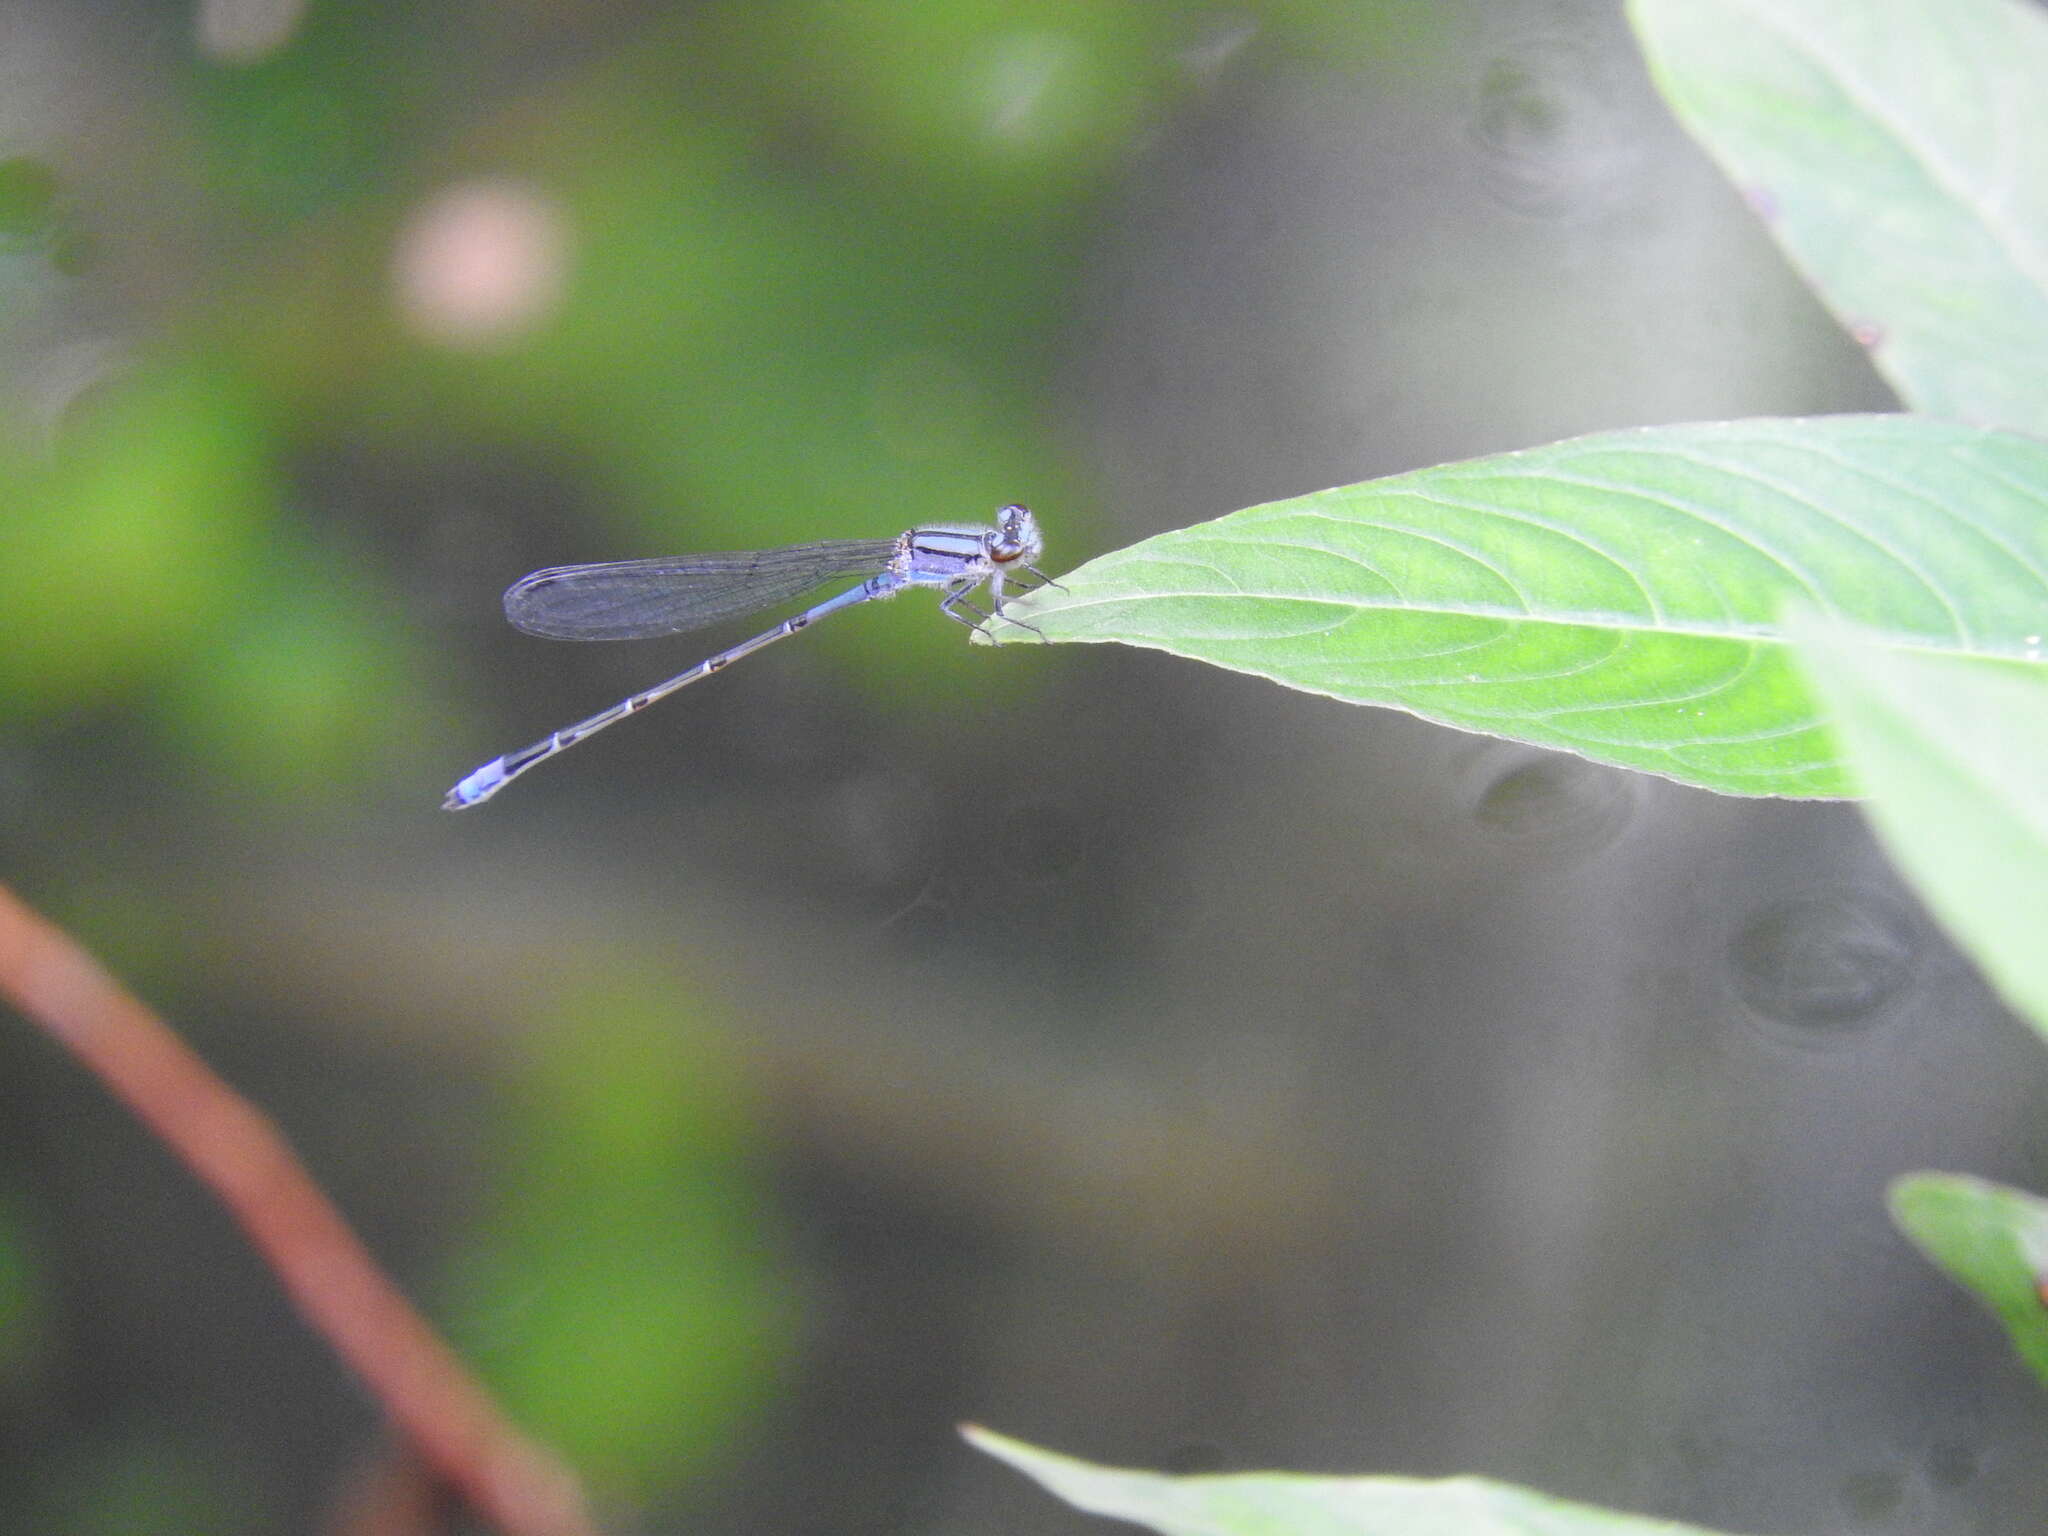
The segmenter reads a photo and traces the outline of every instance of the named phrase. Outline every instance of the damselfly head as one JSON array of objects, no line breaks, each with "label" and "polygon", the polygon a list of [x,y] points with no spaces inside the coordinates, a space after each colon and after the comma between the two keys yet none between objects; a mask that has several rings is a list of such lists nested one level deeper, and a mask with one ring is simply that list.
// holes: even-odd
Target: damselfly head
[{"label": "damselfly head", "polygon": [[1000,509],[996,516],[996,526],[989,543],[989,557],[999,563],[1022,561],[1029,565],[1043,555],[1043,539],[1033,513],[1023,504],[1010,504]]}]

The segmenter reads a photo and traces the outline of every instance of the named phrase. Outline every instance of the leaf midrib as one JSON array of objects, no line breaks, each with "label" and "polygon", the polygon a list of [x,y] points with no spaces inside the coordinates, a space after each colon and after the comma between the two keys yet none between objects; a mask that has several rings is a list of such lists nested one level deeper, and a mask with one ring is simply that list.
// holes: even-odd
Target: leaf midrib
[{"label": "leaf midrib", "polygon": [[[1186,592],[1132,594],[1090,599],[1084,595],[1026,606],[1022,600],[1005,607],[1027,619],[1047,619],[1094,609],[1127,608],[1156,603],[1200,603],[1279,602],[1335,608],[1351,614],[1370,611],[1495,620],[1506,623],[1617,631],[1623,633],[1777,645],[1790,644],[1781,628],[1744,622],[1714,627],[1695,622],[1661,623],[1641,615],[1603,613],[1597,610],[1539,613],[1482,603],[1382,601],[1241,588],[1230,593]],[[1883,633],[1880,637],[1887,650],[1899,653],[1994,661],[2026,661],[2024,651],[2006,652],[1935,643],[1925,637]],[[1822,616],[1869,631],[1869,621],[1824,605]],[[1304,638],[1318,631],[1304,630],[1281,636],[1254,634],[1243,639]],[[1171,645],[1195,644],[1213,638],[1176,634]],[[1193,561],[1162,562],[1207,568]]]}]

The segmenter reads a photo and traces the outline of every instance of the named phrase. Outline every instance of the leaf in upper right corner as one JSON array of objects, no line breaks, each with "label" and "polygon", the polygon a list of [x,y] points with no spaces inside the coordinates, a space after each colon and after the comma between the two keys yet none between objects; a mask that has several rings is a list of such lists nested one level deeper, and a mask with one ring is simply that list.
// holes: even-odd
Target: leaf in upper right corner
[{"label": "leaf in upper right corner", "polygon": [[1342,1477],[1281,1473],[1181,1476],[1107,1467],[1053,1453],[974,1426],[962,1430],[972,1444],[1030,1477],[1055,1496],[1083,1511],[1148,1527],[1162,1536],[1459,1536],[1713,1536],[1702,1528],[1617,1512],[1549,1497],[1533,1490],[1479,1478]]},{"label": "leaf in upper right corner", "polygon": [[2048,1201],[2015,1189],[1963,1175],[1918,1172],[1895,1181],[1888,1199],[1895,1224],[1936,1264],[1981,1300],[2003,1324],[2018,1352],[2043,1383],[2048,1385],[2048,1300],[2042,1289],[2048,1282]]},{"label": "leaf in upper right corner", "polygon": [[2048,434],[2048,98],[2048,14],[2019,0],[1629,0],[1629,12],[1656,82],[1678,117],[1725,170],[1832,313],[1869,349],[1874,363],[1910,409]]},{"label": "leaf in upper right corner", "polygon": [[1836,734],[1863,789],[1870,795],[1869,813],[1883,841],[1953,938],[1973,957],[2007,1002],[2048,1035],[2048,779],[2048,686],[2039,669],[1955,655],[1901,653],[1840,626],[1797,616],[1788,622],[1797,657],[1829,709]]}]

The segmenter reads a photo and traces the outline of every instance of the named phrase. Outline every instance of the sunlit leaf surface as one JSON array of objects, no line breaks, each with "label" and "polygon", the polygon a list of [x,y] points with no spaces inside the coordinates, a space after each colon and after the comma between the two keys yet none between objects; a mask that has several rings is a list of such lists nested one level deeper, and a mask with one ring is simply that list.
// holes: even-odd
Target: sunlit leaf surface
[{"label": "sunlit leaf surface", "polygon": [[[1726,793],[1833,797],[1853,790],[1813,696],[1792,664],[1777,614],[1792,599],[1857,624],[1888,646],[2039,663],[2048,622],[2048,442],[1902,415],[1705,424],[1597,436],[1311,494],[1155,537],[1088,563],[1010,611],[1055,641],[1125,641],[1229,667],[1351,702],[1391,705],[1433,720],[1576,752]],[[1037,638],[1014,625],[999,634],[1008,643]]]},{"label": "sunlit leaf surface", "polygon": [[1631,0],[1630,11],[1658,83],[1683,122],[1727,171],[1790,257],[1911,408],[1977,421],[2048,432],[2048,387],[2040,361],[2048,352],[2048,31],[2048,14],[2015,0]]},{"label": "sunlit leaf surface", "polygon": [[971,1442],[1026,1474],[1062,1500],[1085,1511],[1142,1525],[1165,1536],[1464,1536],[1705,1536],[1700,1528],[1612,1512],[1559,1500],[1522,1488],[1475,1478],[1428,1480],[1388,1477],[1328,1477],[1278,1473],[1178,1476],[1103,1467],[1042,1450],[971,1426],[965,1432]]}]

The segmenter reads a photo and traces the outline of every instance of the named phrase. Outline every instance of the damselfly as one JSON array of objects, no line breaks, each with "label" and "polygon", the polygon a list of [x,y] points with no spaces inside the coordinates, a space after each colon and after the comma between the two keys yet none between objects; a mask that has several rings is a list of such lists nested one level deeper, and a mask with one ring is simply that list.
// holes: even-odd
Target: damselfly
[{"label": "damselfly", "polygon": [[[890,597],[910,587],[939,588],[941,612],[975,629],[1003,611],[1005,587],[1021,569],[1043,583],[1050,581],[1031,564],[1044,552],[1040,530],[1029,508],[1015,504],[1000,508],[993,526],[943,524],[909,530],[891,539],[821,541],[765,551],[708,554],[551,568],[527,575],[506,591],[503,604],[510,623],[531,634],[570,640],[637,639],[685,633],[786,601],[835,578],[864,574],[862,582],[591,717],[481,766],[450,789],[443,806],[453,811],[481,804],[518,776],[587,737],[841,608]],[[988,614],[967,601],[984,583],[990,593]]]}]

